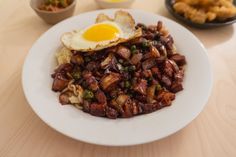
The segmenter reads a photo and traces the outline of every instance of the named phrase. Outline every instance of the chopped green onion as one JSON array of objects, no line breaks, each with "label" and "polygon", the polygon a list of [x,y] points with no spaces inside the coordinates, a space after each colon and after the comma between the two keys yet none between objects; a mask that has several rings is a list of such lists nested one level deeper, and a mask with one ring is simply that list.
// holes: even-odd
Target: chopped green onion
[{"label": "chopped green onion", "polygon": [[73,78],[77,80],[81,78],[81,73],[79,71],[75,71],[77,72],[72,73]]},{"label": "chopped green onion", "polygon": [[94,96],[93,92],[89,90],[85,90],[83,94],[83,98],[86,99],[90,99],[94,98]]},{"label": "chopped green onion", "polygon": [[142,44],[143,47],[146,48],[150,46],[150,43],[148,41],[144,41]]},{"label": "chopped green onion", "polygon": [[123,71],[128,72],[129,68],[130,67],[123,67]]},{"label": "chopped green onion", "polygon": [[135,54],[137,49],[136,46],[137,45],[132,45],[131,48],[131,53],[134,54]]},{"label": "chopped green onion", "polygon": [[125,85],[124,83],[125,88],[130,88],[131,87],[131,83],[129,81],[125,81]]}]

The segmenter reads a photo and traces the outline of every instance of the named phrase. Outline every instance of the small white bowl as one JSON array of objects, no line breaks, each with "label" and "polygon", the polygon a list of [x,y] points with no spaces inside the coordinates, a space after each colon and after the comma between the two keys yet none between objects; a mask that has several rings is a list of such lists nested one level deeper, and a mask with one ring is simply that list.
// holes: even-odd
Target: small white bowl
[{"label": "small white bowl", "polygon": [[98,5],[102,8],[129,8],[131,5],[135,0],[122,0],[115,2],[117,1],[107,0],[95,0]]}]

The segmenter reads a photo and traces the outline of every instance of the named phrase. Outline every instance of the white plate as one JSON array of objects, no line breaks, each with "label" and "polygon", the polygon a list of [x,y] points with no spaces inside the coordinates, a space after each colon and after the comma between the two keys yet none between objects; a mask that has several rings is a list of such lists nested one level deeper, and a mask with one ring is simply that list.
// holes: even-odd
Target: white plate
[{"label": "white plate", "polygon": [[77,109],[70,105],[66,105],[62,106],[58,101],[58,94],[51,91],[52,81],[51,74],[56,65],[55,58],[55,51],[61,46],[60,39],[62,33],[93,24],[97,15],[102,12],[112,16],[116,10],[103,10],[85,13],[66,20],[54,26],[41,36],[32,47],[24,63],[22,79],[24,92],[29,103],[35,112],[43,121],[56,130],[72,138],[86,142],[102,145],[119,146],[140,144],[160,139],[176,132],[192,121],[202,110],[208,99],[212,85],[212,74],[205,48],[197,38],[193,34],[183,27],[176,23],[164,17],[151,13],[135,10],[127,10],[134,18],[137,22],[141,22],[147,24],[155,24],[159,20],[163,21],[173,37],[176,45],[179,52],[186,56],[187,62],[184,83],[184,90],[178,93],[176,99],[171,106],[152,113],[127,119],[119,119],[113,120],[92,116]]}]

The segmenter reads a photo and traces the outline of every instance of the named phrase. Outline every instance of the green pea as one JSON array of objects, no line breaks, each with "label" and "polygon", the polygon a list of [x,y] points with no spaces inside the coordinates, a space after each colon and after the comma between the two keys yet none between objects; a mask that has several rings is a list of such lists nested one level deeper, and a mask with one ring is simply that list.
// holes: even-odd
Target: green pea
[{"label": "green pea", "polygon": [[146,48],[150,46],[150,43],[148,41],[144,41],[142,44],[143,47]]},{"label": "green pea", "polygon": [[78,70],[77,72],[72,73],[73,78],[77,80],[81,78],[81,74]]},{"label": "green pea", "polygon": [[130,88],[131,87],[131,83],[129,81],[125,81],[124,85],[126,89],[127,88]]},{"label": "green pea", "polygon": [[130,67],[123,67],[123,71],[128,72],[129,68]]},{"label": "green pea", "polygon": [[86,99],[93,99],[94,97],[94,95],[92,91],[86,89],[83,94],[83,98]]},{"label": "green pea", "polygon": [[134,54],[135,54],[137,49],[136,46],[137,45],[132,45],[130,49],[131,49],[131,53]]}]

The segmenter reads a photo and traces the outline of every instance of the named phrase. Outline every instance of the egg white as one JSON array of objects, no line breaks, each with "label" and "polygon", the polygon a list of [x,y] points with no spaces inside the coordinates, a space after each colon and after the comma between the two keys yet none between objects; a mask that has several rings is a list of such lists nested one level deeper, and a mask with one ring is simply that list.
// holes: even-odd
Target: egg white
[{"label": "egg white", "polygon": [[[142,33],[141,29],[136,30],[134,26],[135,23],[131,15],[126,12],[122,11],[117,11],[115,14],[115,18],[111,19],[107,16],[103,14],[98,15],[97,19],[95,24],[89,26],[81,30],[77,30],[70,32],[64,33],[61,38],[61,40],[64,46],[71,50],[75,50],[83,52],[90,51],[95,51],[114,46],[120,43],[125,42],[140,36],[142,35]],[[84,32],[85,32],[90,28],[100,24],[104,24],[111,25],[117,29],[119,33],[116,37],[110,40],[105,40],[97,42],[88,40],[83,37]]]}]

